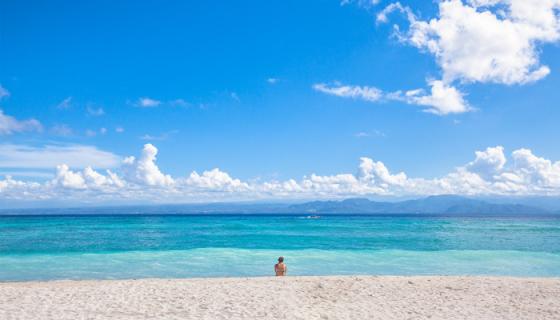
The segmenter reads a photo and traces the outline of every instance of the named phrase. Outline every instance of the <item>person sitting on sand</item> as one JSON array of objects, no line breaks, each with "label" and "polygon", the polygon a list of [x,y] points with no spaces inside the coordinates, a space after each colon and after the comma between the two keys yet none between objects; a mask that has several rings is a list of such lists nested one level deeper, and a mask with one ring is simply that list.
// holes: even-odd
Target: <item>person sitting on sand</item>
[{"label": "person sitting on sand", "polygon": [[284,257],[280,257],[278,258],[278,262],[274,267],[276,276],[285,276],[287,272],[287,267],[284,263]]}]

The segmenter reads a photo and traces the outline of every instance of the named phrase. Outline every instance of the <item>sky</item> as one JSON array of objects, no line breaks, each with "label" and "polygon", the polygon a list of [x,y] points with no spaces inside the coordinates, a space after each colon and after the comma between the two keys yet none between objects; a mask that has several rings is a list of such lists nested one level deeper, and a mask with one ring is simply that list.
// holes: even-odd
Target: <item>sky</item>
[{"label": "sky", "polygon": [[4,1],[0,1],[0,204],[75,204],[188,202],[323,199],[355,197],[398,197],[443,194],[514,196],[560,196],[560,150],[558,146],[560,111],[560,0],[459,0],[421,1],[347,0],[198,2],[188,1]]}]

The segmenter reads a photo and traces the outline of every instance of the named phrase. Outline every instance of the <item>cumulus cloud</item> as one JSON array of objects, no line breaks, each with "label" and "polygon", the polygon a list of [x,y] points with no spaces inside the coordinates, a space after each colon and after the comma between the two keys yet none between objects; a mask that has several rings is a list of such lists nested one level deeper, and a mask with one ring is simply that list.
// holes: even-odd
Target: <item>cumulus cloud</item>
[{"label": "cumulus cloud", "polygon": [[550,68],[540,62],[540,49],[544,44],[560,42],[560,0],[471,0],[467,1],[455,0],[439,1],[437,17],[425,21],[418,18],[409,7],[404,6],[398,2],[390,4],[377,14],[377,23],[386,23],[390,14],[396,11],[405,15],[410,24],[407,31],[401,33],[399,25],[394,26],[398,39],[433,55],[442,72],[442,79],[430,83],[432,91],[431,95],[405,101],[433,107],[434,113],[441,114],[464,112],[472,110],[464,100],[461,92],[452,83],[495,83],[509,85],[516,84],[520,85],[537,81],[547,76],[550,72]]},{"label": "cumulus cloud", "polygon": [[[391,14],[397,12],[405,16],[409,23],[408,30],[403,32],[399,25],[394,24],[395,36],[400,40],[434,56],[442,74],[440,80],[428,80],[429,90],[419,89],[385,93],[376,87],[316,84],[312,87],[316,90],[327,94],[375,102],[391,100],[426,107],[425,111],[440,115],[463,113],[474,110],[465,99],[465,94],[458,88],[458,84],[465,85],[471,83],[495,83],[509,85],[521,85],[537,81],[547,76],[550,72],[550,68],[540,62],[540,49],[543,45],[560,42],[560,0],[443,0],[438,3],[438,13],[436,17],[428,20],[420,20],[412,9],[397,2],[389,4],[377,14],[376,20],[378,24],[387,23]],[[342,1],[343,5],[353,2],[364,3],[360,1]]]},{"label": "cumulus cloud", "polygon": [[90,167],[89,166],[85,168],[80,172],[74,172],[65,164],[57,166],[55,178],[51,181],[51,185],[74,189],[82,189],[91,188],[95,189],[110,186],[114,186],[120,188],[124,187],[125,184],[123,180],[110,170],[106,170],[106,175],[101,174]]},{"label": "cumulus cloud", "polygon": [[391,174],[385,165],[380,161],[373,161],[372,159],[365,157],[360,158],[359,172],[358,176],[360,180],[365,181],[372,184],[376,184],[380,186],[386,187],[391,186],[402,186],[406,184],[407,178],[406,174],[403,172],[396,174]]},{"label": "cumulus cloud", "polygon": [[134,156],[126,157],[123,162],[123,168],[126,178],[137,183],[152,186],[169,186],[174,184],[174,180],[168,175],[163,174],[155,162],[157,158],[158,149],[153,144],[145,144],[140,156],[137,160]]},{"label": "cumulus cloud", "polygon": [[34,119],[23,120],[19,120],[11,116],[7,115],[0,108],[0,135],[10,135],[15,133],[30,132],[36,131],[39,132],[43,130],[43,128],[41,124],[38,120]]},{"label": "cumulus cloud", "polygon": [[85,189],[86,187],[85,181],[81,173],[77,173],[70,170],[68,166],[64,164],[57,166],[57,170],[55,179],[51,182],[55,185],[60,185],[60,186],[72,189]]},{"label": "cumulus cloud", "polygon": [[475,151],[475,159],[464,167],[460,167],[455,171],[439,181],[456,193],[479,194],[526,195],[560,195],[560,161],[555,162],[536,156],[528,149],[519,149],[512,152],[512,164],[508,162],[502,146],[488,148],[484,151]]},{"label": "cumulus cloud", "polygon": [[483,151],[476,151],[475,154],[476,155],[475,160],[469,163],[466,167],[469,171],[478,174],[483,177],[487,179],[491,178],[497,173],[501,171],[504,167],[506,163],[506,157],[504,153],[504,148],[500,146],[495,147],[490,147]]},{"label": "cumulus cloud", "polygon": [[39,200],[47,196],[43,193],[44,187],[40,183],[34,182],[26,182],[13,179],[11,176],[7,176],[2,180],[0,180],[0,199],[21,200],[27,201],[32,200]]},{"label": "cumulus cloud", "polygon": [[392,172],[384,162],[367,157],[360,158],[355,173],[341,173],[330,175],[311,174],[300,179],[290,179],[283,181],[243,181],[217,168],[199,173],[195,171],[184,177],[173,177],[162,172],[156,163],[157,147],[146,143],[139,158],[127,157],[120,167],[113,170],[97,171],[88,165],[81,170],[74,170],[67,164],[58,164],[54,178],[43,183],[16,180],[10,177],[0,179],[0,199],[20,199],[33,200],[44,199],[92,201],[98,199],[137,201],[175,202],[230,200],[335,198],[378,195],[393,196],[419,196],[439,194],[524,196],[529,195],[560,195],[560,161],[555,162],[538,156],[528,149],[514,150],[508,158],[502,146],[490,147],[481,151],[476,151],[472,160],[441,177],[430,179],[409,176],[403,172]]},{"label": "cumulus cloud", "polygon": [[419,89],[406,92],[402,100],[410,104],[414,104],[428,107],[425,111],[440,115],[444,115],[452,113],[461,113],[469,111],[472,109],[465,100],[463,96],[464,94],[457,89],[439,80],[434,80],[428,83],[431,87],[431,90],[429,94],[425,94],[423,90]]},{"label": "cumulus cloud", "polygon": [[108,169],[105,175],[102,174],[89,167],[84,168],[83,171],[73,171],[65,164],[61,165],[57,166],[56,174],[54,179],[47,183],[48,186],[56,188],[59,187],[68,189],[83,190],[87,189],[100,190],[106,190],[109,188],[122,188],[125,186],[125,182],[117,175]]},{"label": "cumulus cloud", "polygon": [[530,149],[520,149],[513,152],[512,156],[514,161],[514,169],[512,173],[516,176],[513,180],[518,182],[523,185],[533,186],[547,190],[556,191],[560,186],[560,162],[554,162],[534,155]]},{"label": "cumulus cloud", "polygon": [[406,38],[411,44],[434,55],[443,72],[443,77],[446,82],[458,80],[470,82],[490,82],[504,84],[521,84],[536,81],[546,76],[551,71],[548,67],[540,64],[538,48],[542,44],[560,41],[560,17],[557,12],[560,7],[560,2],[553,0],[520,0],[470,1],[466,3],[459,0],[448,0],[439,3],[439,17],[427,21],[413,20]]},{"label": "cumulus cloud", "polygon": [[217,168],[215,168],[209,171],[205,171],[201,174],[199,174],[195,171],[192,172],[189,177],[185,181],[187,185],[192,186],[198,188],[209,189],[219,191],[237,191],[247,189],[249,189],[249,184],[242,182],[238,179],[233,179],[228,173],[224,172]]}]

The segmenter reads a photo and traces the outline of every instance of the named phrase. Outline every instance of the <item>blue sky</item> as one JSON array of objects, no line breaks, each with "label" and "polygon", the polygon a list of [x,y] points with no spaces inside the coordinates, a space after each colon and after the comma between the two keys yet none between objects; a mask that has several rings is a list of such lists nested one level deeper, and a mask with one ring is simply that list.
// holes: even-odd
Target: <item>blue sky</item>
[{"label": "blue sky", "polygon": [[[132,173],[136,180],[128,178],[119,161],[130,155],[138,156],[146,143],[157,147],[157,172],[177,179],[216,168],[252,188],[268,181],[285,182],[293,179],[301,185],[308,176],[333,177],[339,174],[358,175],[361,156],[381,162],[395,175],[402,170],[408,178],[439,179],[488,158],[484,172],[468,171],[491,184],[473,193],[487,193],[498,174],[526,172],[510,156],[514,150],[530,150],[535,157],[549,162],[549,167],[522,177],[525,194],[548,194],[559,189],[560,150],[558,146],[560,110],[559,2],[534,1],[549,21],[540,25],[531,17],[518,15],[517,1],[484,7],[484,1],[402,1],[398,6],[388,1],[232,1],[212,2],[171,1],[98,1],[91,3],[68,1],[1,1],[0,6],[0,83],[5,93],[0,101],[4,117],[10,117],[12,129],[8,129],[8,120],[0,121],[0,174],[9,174],[14,182],[48,184],[61,175],[54,164],[68,164],[70,172],[86,177],[80,170],[89,165],[100,172],[109,168],[126,182],[140,184],[142,173]],[[468,10],[475,16],[488,11],[500,22],[508,21],[537,30],[524,34],[488,25],[490,38],[475,32],[437,43],[436,50],[414,38],[415,30],[437,42],[450,24],[488,23],[481,20],[457,21],[449,10]],[[385,194],[386,186],[377,184],[380,190],[306,193],[303,198]],[[485,52],[497,65],[478,69],[486,57],[465,58],[470,45],[489,48]],[[496,165],[497,158],[474,155],[476,151],[491,153],[488,148],[501,148],[508,162]],[[229,189],[227,199],[292,197],[291,192],[236,197]],[[402,187],[389,191],[387,195],[438,193],[446,190],[414,192],[414,186]],[[441,81],[445,97],[436,101],[430,91],[434,81]],[[13,160],[23,147],[34,160],[29,164]],[[46,149],[56,147],[51,160],[39,163]],[[489,44],[493,37],[512,36],[509,42]],[[444,27],[432,25],[426,34],[430,18],[449,23]],[[15,197],[9,190],[5,182],[4,198]],[[64,199],[63,193],[52,191],[52,198]],[[518,52],[513,62],[506,52]],[[469,193],[465,188],[451,193]],[[79,149],[79,155],[66,152]],[[488,167],[501,172],[488,173]],[[507,194],[519,192],[513,187]],[[388,19],[379,18],[384,11]]]}]

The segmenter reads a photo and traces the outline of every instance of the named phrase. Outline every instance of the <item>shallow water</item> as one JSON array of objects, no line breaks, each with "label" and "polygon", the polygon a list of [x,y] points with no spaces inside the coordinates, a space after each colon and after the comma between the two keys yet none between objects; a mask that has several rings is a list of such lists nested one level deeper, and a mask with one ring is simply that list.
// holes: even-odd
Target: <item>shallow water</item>
[{"label": "shallow water", "polygon": [[303,216],[237,215],[220,216],[154,215],[104,215],[97,216],[0,216],[0,280],[96,279],[170,277],[256,276],[271,274],[273,265],[279,255],[285,256],[291,275],[333,275],[344,274],[411,275],[429,274],[474,275],[560,276],[560,218],[515,217],[505,218],[389,216],[322,216],[319,220]]}]

